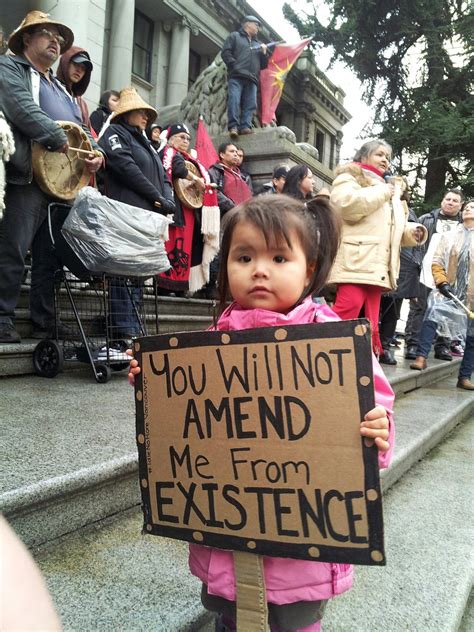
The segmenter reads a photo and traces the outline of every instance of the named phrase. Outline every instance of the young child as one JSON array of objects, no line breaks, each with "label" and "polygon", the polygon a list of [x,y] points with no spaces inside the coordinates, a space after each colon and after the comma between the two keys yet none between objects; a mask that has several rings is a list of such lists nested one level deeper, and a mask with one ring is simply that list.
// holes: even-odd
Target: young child
[{"label": "young child", "polygon": [[[340,320],[328,306],[314,303],[310,297],[324,286],[339,245],[339,224],[326,198],[317,198],[306,203],[283,195],[268,194],[253,198],[233,209],[224,218],[221,252],[222,260],[219,276],[220,316],[215,327],[219,330],[233,330],[260,327],[335,321]],[[264,557],[264,570],[271,632],[315,632],[320,630],[320,622],[327,600],[349,589],[352,584],[352,566],[348,564],[333,564],[273,557]],[[235,630],[235,578],[232,552],[191,544],[189,557],[190,571],[203,581],[202,601],[205,608],[221,613],[216,630],[222,632]],[[380,467],[387,467],[393,448],[393,424],[392,420],[393,392],[374,356],[373,363],[376,407],[366,414],[360,428],[361,435],[374,440],[378,450]],[[140,370],[136,360],[131,360],[129,377],[132,382]],[[234,301],[227,307],[229,298]]]}]

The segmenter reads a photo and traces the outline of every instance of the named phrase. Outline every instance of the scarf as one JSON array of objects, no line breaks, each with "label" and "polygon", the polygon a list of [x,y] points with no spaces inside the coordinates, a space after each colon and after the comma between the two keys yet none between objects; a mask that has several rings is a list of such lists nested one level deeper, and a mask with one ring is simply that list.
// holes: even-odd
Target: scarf
[{"label": "scarf", "polygon": [[381,178],[383,179],[385,174],[386,173],[382,172],[373,166],[363,163],[359,162],[355,162],[353,163],[359,166],[364,170],[369,171],[375,174]]}]

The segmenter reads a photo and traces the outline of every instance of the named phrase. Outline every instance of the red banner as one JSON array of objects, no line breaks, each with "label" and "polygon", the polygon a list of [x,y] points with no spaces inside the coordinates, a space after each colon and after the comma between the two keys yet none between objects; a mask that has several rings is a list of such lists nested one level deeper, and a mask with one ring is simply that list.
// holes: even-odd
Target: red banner
[{"label": "red banner", "polygon": [[261,122],[263,126],[271,123],[275,117],[275,112],[280,100],[283,90],[287,75],[303,50],[312,38],[306,38],[295,44],[281,44],[277,45],[269,61],[267,68],[260,73],[261,109]]},{"label": "red banner", "polygon": [[202,118],[200,117],[197,128],[195,146],[195,151],[196,149],[198,159],[206,169],[218,161],[218,155],[215,149],[211,138],[208,133],[207,129]]}]

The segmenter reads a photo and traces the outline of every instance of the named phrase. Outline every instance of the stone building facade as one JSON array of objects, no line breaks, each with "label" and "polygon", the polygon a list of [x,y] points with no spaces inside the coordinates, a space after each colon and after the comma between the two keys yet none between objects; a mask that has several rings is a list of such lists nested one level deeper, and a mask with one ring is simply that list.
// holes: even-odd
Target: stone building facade
[{"label": "stone building facade", "polygon": [[[241,0],[17,0],[13,2],[2,2],[0,9],[0,27],[6,37],[17,26],[28,11],[34,9],[42,10],[71,27],[75,34],[75,43],[87,49],[95,66],[86,97],[91,110],[95,109],[102,91],[133,85],[145,99],[159,109],[181,103],[201,72],[213,61],[228,34],[237,27],[243,15],[256,13],[250,4]],[[294,130],[297,142],[311,145],[317,148],[323,180],[329,180],[332,169],[338,161],[342,135],[341,128],[351,118],[344,106],[344,92],[327,79],[307,53],[303,54],[289,74],[277,115],[277,124]],[[261,40],[272,41],[282,38],[262,19]]]}]

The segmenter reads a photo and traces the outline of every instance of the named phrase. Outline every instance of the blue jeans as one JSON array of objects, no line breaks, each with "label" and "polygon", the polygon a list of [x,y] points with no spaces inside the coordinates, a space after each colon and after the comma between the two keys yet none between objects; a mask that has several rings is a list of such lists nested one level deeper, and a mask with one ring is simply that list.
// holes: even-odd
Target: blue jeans
[{"label": "blue jeans", "polygon": [[140,315],[140,311],[142,300],[142,295],[141,288],[134,286],[133,282],[129,282],[125,278],[117,277],[112,277],[110,280],[109,292],[110,304],[110,336],[112,340],[119,338],[126,338],[141,334],[140,320],[137,317],[137,311]]},{"label": "blue jeans", "polygon": [[228,82],[228,129],[236,128],[240,131],[244,129],[251,129],[252,119],[257,107],[257,86],[254,82],[244,79],[230,78]]},{"label": "blue jeans", "polygon": [[423,320],[421,328],[419,335],[419,340],[416,352],[416,356],[423,356],[424,358],[428,357],[434,339],[436,335],[437,329],[437,322],[429,320]]},{"label": "blue jeans", "polygon": [[470,379],[472,374],[474,370],[474,321],[469,321],[466,338],[466,343],[463,358],[460,367],[458,377],[460,379]]}]

